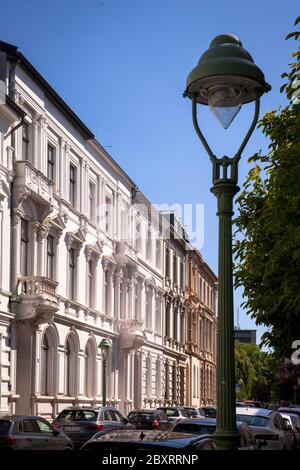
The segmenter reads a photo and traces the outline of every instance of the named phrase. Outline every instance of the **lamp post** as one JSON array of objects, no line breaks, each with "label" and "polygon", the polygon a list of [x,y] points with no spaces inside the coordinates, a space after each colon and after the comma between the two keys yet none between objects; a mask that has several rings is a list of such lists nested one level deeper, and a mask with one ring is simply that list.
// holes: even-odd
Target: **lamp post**
[{"label": "lamp post", "polygon": [[[235,396],[234,345],[233,324],[234,326],[233,301],[232,244],[232,229],[233,199],[238,190],[238,164],[242,153],[257,123],[259,112],[259,102],[260,96],[272,88],[265,81],[263,72],[255,65],[251,56],[242,46],[241,42],[237,36],[229,34],[222,34],[213,39],[208,49],[201,57],[197,65],[188,76],[186,90],[183,94],[192,100],[192,114],[195,130],[210,158],[213,168],[213,185],[211,190],[217,199],[219,223],[218,302],[217,378],[217,423],[215,438],[220,449],[237,449],[238,437],[236,427]],[[232,157],[225,156],[218,158],[214,155],[199,126],[197,118],[197,104],[209,105],[212,111],[225,129],[229,126],[243,104],[247,103],[255,101],[254,117],[249,129],[236,154]]]},{"label": "lamp post", "polygon": [[103,397],[102,401],[102,405],[106,407],[106,375],[107,361],[108,351],[111,346],[111,344],[109,340],[105,338],[103,338],[100,343],[99,347],[101,351],[102,361],[102,397]]}]

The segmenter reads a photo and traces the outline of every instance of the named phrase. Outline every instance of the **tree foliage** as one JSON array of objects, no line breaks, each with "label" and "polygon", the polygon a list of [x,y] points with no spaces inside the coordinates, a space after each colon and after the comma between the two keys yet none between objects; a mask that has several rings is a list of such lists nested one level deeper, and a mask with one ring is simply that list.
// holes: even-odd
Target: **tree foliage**
[{"label": "tree foliage", "polygon": [[[300,48],[292,54],[293,62],[289,64],[289,72],[281,75],[286,81],[281,88],[288,100],[288,105],[283,109],[269,112],[259,121],[259,126],[270,141],[267,155],[257,153],[248,160],[252,165],[238,199],[238,215],[235,222],[237,228],[235,243],[235,274],[236,286],[243,287],[244,307],[258,325],[263,325],[269,328],[262,338],[264,344],[274,348],[275,353],[284,357],[291,355],[292,342],[300,337],[300,101],[299,97],[300,87]],[[299,39],[300,31],[289,34],[287,38]],[[296,20],[295,25],[300,24],[300,17]]]},{"label": "tree foliage", "polygon": [[271,385],[272,376],[271,369],[272,359],[269,354],[261,350],[257,345],[252,343],[245,344],[235,340],[235,372],[236,382],[240,384],[241,388],[241,392],[239,394],[239,398],[251,398],[255,395],[258,399],[257,393],[255,392],[257,384]]}]

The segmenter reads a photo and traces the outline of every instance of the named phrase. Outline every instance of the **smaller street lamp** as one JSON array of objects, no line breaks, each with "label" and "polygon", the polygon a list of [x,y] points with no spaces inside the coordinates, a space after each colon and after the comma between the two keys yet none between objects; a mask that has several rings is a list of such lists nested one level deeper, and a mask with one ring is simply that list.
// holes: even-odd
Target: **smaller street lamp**
[{"label": "smaller street lamp", "polygon": [[100,342],[99,346],[101,353],[103,363],[102,372],[102,395],[103,399],[102,401],[103,406],[106,406],[106,374],[107,362],[108,352],[111,347],[111,343],[108,339],[104,338]]}]

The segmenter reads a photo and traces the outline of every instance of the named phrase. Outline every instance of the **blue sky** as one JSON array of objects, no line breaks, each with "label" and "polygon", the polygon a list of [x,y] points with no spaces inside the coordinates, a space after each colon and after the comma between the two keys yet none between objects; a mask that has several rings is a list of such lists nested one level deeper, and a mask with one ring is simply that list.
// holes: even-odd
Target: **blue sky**
[{"label": "blue sky", "polygon": [[[153,203],[205,204],[204,245],[201,250],[208,263],[217,271],[217,222],[215,197],[210,193],[211,181],[211,165],[192,127],[190,102],[182,98],[186,77],[215,35],[226,32],[237,33],[245,47],[265,73],[266,79],[272,86],[272,91],[262,98],[261,113],[286,105],[285,97],[278,92],[282,82],[280,76],[287,68],[296,41],[285,41],[285,37],[293,28],[294,21],[299,12],[299,1],[277,2],[269,0],[246,2],[233,0],[209,2],[198,0],[60,0],[16,0],[12,3],[4,2],[1,9],[1,40],[15,44],[74,110]],[[231,155],[237,148],[250,122],[252,107],[248,104],[239,114],[228,130],[224,131],[205,107],[199,115],[208,139],[216,155]],[[266,149],[267,141],[257,129],[244,153],[240,168],[240,185],[244,179],[248,169],[247,158],[256,151]],[[240,310],[240,327],[255,327],[254,323]],[[241,301],[241,292],[236,292],[236,309]]]}]

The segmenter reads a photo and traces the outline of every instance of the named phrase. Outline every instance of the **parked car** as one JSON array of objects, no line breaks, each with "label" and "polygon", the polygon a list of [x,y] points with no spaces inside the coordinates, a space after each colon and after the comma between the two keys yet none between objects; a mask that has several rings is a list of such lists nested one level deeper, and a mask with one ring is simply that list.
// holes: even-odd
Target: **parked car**
[{"label": "parked car", "polygon": [[237,403],[236,401],[236,407],[244,407],[245,406],[243,402],[238,401]]},{"label": "parked car", "polygon": [[249,407],[262,408],[262,403],[260,401],[256,400],[244,400],[243,405]]},{"label": "parked car", "polygon": [[73,450],[73,445],[70,439],[62,432],[56,429],[45,419],[39,416],[8,415],[0,416],[0,450]]},{"label": "parked car", "polygon": [[206,418],[216,418],[216,408],[212,406],[204,406],[199,408],[198,407],[200,415]]},{"label": "parked car", "polygon": [[206,450],[215,450],[216,446],[211,436],[207,435],[196,436],[188,434],[159,431],[127,431],[121,430],[98,437],[94,437],[87,442],[80,450],[89,450],[97,452],[101,455],[108,452],[112,455],[132,455],[138,450],[140,456],[143,451],[148,455],[153,453],[159,456],[163,454],[181,454],[196,455],[199,451]]},{"label": "parked car", "polygon": [[171,407],[165,406],[167,407],[158,407],[157,410],[159,410],[163,411],[166,415],[169,421],[174,423],[181,419],[185,419],[189,417],[188,413],[184,407]]},{"label": "parked car", "polygon": [[128,428],[133,428],[133,426],[129,424],[127,419],[118,411],[112,407],[85,407],[73,406],[65,409],[59,414],[53,422],[53,426],[68,435],[72,441],[75,448],[79,448],[96,433],[107,428],[119,429]]},{"label": "parked car", "polygon": [[188,406],[183,406],[184,409],[189,418],[197,419],[201,418],[201,415],[199,409],[200,408]]},{"label": "parked car", "polygon": [[130,411],[127,417],[128,421],[132,425],[137,429],[144,430],[167,430],[170,428],[171,424],[166,415],[162,410],[158,409],[143,409],[139,410],[134,410]]},{"label": "parked car", "polygon": [[263,449],[270,450],[290,450],[293,446],[293,438],[279,412],[267,409],[250,407],[240,408],[239,406],[236,410],[237,421],[245,422],[249,426],[253,433],[256,440],[266,441],[267,445]]},{"label": "parked car", "polygon": [[[216,419],[189,419],[187,420],[183,420],[175,424],[172,430],[173,432],[188,433],[198,435],[210,435],[214,433],[216,429]],[[262,442],[260,443],[256,441],[251,430],[245,423],[241,422],[237,422],[237,429],[239,436],[239,450],[256,450],[262,447]]]},{"label": "parked car", "polygon": [[300,407],[296,407],[288,406],[282,407],[282,406],[278,408],[277,411],[281,413],[281,412],[286,413],[292,413],[292,414],[300,416]]},{"label": "parked car", "polygon": [[298,423],[299,423],[300,417],[297,415],[290,414],[284,413],[280,413],[283,419],[286,423],[288,428],[293,436],[294,440],[293,449],[299,449],[300,447],[300,427]]}]

